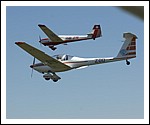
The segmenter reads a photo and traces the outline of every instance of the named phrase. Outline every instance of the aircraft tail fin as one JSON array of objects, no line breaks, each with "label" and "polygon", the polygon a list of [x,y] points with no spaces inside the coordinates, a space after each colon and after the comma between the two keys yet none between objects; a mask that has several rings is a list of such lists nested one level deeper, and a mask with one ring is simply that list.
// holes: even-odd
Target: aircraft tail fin
[{"label": "aircraft tail fin", "polygon": [[125,37],[125,40],[116,58],[121,59],[126,59],[135,58],[136,56],[136,42],[137,36],[131,33],[124,33],[123,36],[124,39]]},{"label": "aircraft tail fin", "polygon": [[95,40],[95,38],[102,36],[101,28],[100,25],[94,25],[92,32],[88,34],[87,35],[91,37]]}]

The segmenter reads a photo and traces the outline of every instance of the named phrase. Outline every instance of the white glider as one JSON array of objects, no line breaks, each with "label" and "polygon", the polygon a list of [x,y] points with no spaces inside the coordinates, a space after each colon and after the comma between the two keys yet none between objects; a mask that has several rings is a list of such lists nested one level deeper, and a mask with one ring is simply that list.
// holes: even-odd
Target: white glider
[{"label": "white glider", "polygon": [[107,63],[112,62],[124,60],[126,60],[126,64],[128,65],[131,63],[127,60],[136,57],[136,42],[137,36],[131,33],[124,33],[123,36],[125,39],[125,40],[117,56],[116,57],[104,58],[83,58],[67,55],[56,55],[52,57],[46,54],[40,50],[36,48],[31,46],[24,42],[18,42],[14,43],[16,44],[30,54],[40,61],[42,62],[40,63],[34,64],[30,66],[30,67],[39,72],[44,74],[43,76],[46,80],[50,80],[51,79],[55,82],[56,82],[60,79],[61,79],[57,74],[56,76],[56,72],[62,72],[74,69],[84,68],[89,66],[92,65]]},{"label": "white glider", "polygon": [[64,44],[65,45],[70,42],[74,42],[78,41],[91,39],[95,40],[98,37],[102,36],[101,29],[100,25],[94,25],[92,32],[87,34],[88,35],[57,35],[51,30],[47,27],[44,25],[40,24],[38,25],[41,29],[48,37],[49,38],[45,38],[41,39],[41,37],[39,42],[45,46],[47,46],[53,50],[57,49],[56,48],[55,46],[60,44]]}]

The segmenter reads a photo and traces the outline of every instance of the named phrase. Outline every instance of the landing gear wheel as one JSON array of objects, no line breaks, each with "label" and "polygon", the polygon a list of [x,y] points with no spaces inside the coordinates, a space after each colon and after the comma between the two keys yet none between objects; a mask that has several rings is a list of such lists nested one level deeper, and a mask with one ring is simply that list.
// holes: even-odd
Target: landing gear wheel
[{"label": "landing gear wheel", "polygon": [[45,78],[45,80],[50,80],[50,78]]},{"label": "landing gear wheel", "polygon": [[59,80],[54,80],[52,81],[57,82]]},{"label": "landing gear wheel", "polygon": [[54,50],[57,48],[55,47],[50,48],[53,50]]},{"label": "landing gear wheel", "polygon": [[126,61],[126,64],[129,65],[130,65],[130,63],[127,59]]},{"label": "landing gear wheel", "polygon": [[51,46],[48,47],[50,48],[54,51],[56,48],[57,47]]}]

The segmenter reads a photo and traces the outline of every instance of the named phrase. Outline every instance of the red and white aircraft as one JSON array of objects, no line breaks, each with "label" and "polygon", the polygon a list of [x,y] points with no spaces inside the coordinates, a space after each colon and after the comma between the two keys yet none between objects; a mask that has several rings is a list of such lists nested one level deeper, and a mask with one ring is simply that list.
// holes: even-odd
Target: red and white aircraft
[{"label": "red and white aircraft", "polygon": [[60,44],[64,44],[65,45],[70,42],[73,42],[78,41],[91,39],[95,40],[95,38],[102,36],[101,29],[100,25],[94,25],[92,32],[87,34],[88,35],[59,35],[59,36],[57,35],[52,31],[44,25],[39,24],[38,26],[42,29],[42,30],[48,37],[49,38],[45,38],[41,39],[41,37],[39,42],[44,45],[47,46],[53,50],[57,49],[56,48],[55,46]]},{"label": "red and white aircraft", "polygon": [[55,82],[56,82],[60,79],[61,79],[57,74],[56,76],[56,72],[62,72],[74,69],[78,69],[87,67],[91,65],[107,63],[112,62],[124,60],[126,60],[127,65],[129,65],[131,63],[127,60],[136,57],[136,39],[137,39],[136,35],[135,35],[131,33],[124,33],[123,36],[125,39],[125,40],[117,56],[113,57],[105,58],[83,58],[67,55],[56,55],[52,57],[39,50],[24,42],[16,42],[17,45],[36,58],[42,62],[40,63],[35,64],[34,65],[35,61],[33,63],[30,67],[35,70],[39,72],[44,74],[43,76],[46,80],[50,80],[51,79]]}]

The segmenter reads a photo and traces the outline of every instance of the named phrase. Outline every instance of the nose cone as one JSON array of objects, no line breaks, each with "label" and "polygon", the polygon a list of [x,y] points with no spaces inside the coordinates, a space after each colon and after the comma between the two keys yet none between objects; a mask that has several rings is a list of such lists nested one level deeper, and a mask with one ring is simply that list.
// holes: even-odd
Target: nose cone
[{"label": "nose cone", "polygon": [[33,68],[33,65],[30,65],[31,68]]}]

